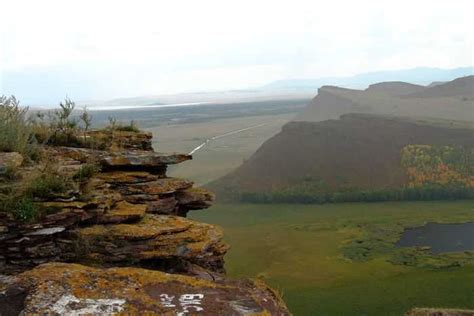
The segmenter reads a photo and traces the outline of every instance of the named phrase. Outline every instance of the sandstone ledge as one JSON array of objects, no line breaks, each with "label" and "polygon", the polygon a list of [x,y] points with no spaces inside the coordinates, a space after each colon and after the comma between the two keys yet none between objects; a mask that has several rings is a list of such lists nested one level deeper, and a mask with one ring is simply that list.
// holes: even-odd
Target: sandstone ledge
[{"label": "sandstone ledge", "polygon": [[76,314],[159,315],[289,315],[288,311],[278,295],[260,282],[223,280],[211,281],[180,275],[172,275],[161,272],[135,268],[122,268],[98,269],[75,264],[49,263],[14,277],[0,279],[0,314],[46,314],[51,315]]},{"label": "sandstone ledge", "polygon": [[186,154],[170,153],[161,153],[150,151],[134,150],[112,151],[93,150],[93,149],[69,147],[53,147],[49,150],[59,156],[68,158],[83,162],[91,161],[89,159],[94,159],[100,163],[104,169],[121,170],[133,169],[140,170],[152,171],[156,170],[161,171],[160,167],[165,167],[170,164],[177,164],[192,159],[192,156]]},{"label": "sandstone ledge", "polygon": [[[212,225],[196,222],[182,217],[150,214],[145,216],[140,222],[129,224],[105,225],[95,225],[71,231],[77,238],[76,246],[84,250],[75,261],[93,263],[105,263],[125,265],[142,265],[158,267],[162,270],[189,273],[189,266],[196,265],[207,270],[220,273],[225,271],[223,257],[229,247],[222,242],[223,233],[220,228]],[[71,249],[66,244],[62,252],[63,256]],[[76,249],[72,249],[71,258],[75,256]]]}]

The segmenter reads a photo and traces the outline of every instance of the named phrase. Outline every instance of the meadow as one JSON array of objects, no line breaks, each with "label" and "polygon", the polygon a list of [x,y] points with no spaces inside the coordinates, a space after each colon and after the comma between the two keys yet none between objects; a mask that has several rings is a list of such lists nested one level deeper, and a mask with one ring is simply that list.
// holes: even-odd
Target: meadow
[{"label": "meadow", "polygon": [[[404,249],[397,249],[394,245],[403,228],[419,226],[429,222],[443,222],[452,223],[474,221],[474,201],[454,201],[448,202],[433,201],[425,202],[344,203],[319,205],[253,204],[219,204],[206,211],[192,213],[191,218],[219,225],[224,228],[227,242],[232,246],[226,257],[226,267],[229,276],[260,278],[281,292],[291,311],[296,315],[401,315],[411,307],[445,307],[474,308],[474,262],[472,253],[455,254],[434,256],[426,254],[426,250],[411,250],[414,260],[401,260],[406,254]],[[358,241],[364,245],[365,256],[361,258],[350,254],[357,250]]]},{"label": "meadow", "polygon": [[263,142],[279,132],[282,126],[293,118],[295,114],[306,105],[309,99],[290,99],[288,100],[277,100],[215,104],[153,108],[144,107],[132,110],[114,110],[90,111],[93,118],[93,127],[97,128],[108,124],[110,116],[114,118],[120,123],[128,123],[132,120],[140,128],[153,133],[153,144],[155,151],[188,153],[207,139],[215,136],[225,134],[236,130],[256,127],[251,129],[214,140],[193,155],[194,160],[170,167],[168,174],[172,176],[192,179],[196,184],[201,185],[217,179],[223,176],[239,166],[257,150]]}]

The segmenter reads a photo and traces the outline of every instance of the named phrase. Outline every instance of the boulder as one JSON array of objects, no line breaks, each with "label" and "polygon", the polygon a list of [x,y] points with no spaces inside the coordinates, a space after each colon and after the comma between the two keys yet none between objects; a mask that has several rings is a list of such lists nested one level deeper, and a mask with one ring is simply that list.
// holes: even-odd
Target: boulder
[{"label": "boulder", "polygon": [[149,214],[137,223],[109,225],[95,225],[77,229],[71,232],[78,238],[75,244],[85,251],[77,255],[77,248],[71,248],[66,244],[61,253],[66,256],[77,257],[78,262],[93,262],[126,265],[130,264],[152,266],[168,271],[172,270],[186,273],[189,264],[194,264],[210,271],[219,273],[224,271],[224,262],[223,257],[229,247],[222,241],[223,233],[220,228],[212,225],[196,222],[179,216],[155,215]]},{"label": "boulder", "polygon": [[0,278],[0,314],[47,315],[79,315],[86,314],[95,315],[112,314],[135,315],[276,315],[291,315],[279,295],[260,282],[247,280],[235,281],[225,279],[214,281],[200,279],[195,277],[167,274],[162,272],[136,268],[121,268],[99,269],[76,264],[48,263],[14,277]]},{"label": "boulder", "polygon": [[215,199],[215,195],[210,191],[206,189],[202,188],[187,188],[187,189],[176,191],[176,198],[180,206],[186,209],[191,210],[204,209],[210,207]]}]

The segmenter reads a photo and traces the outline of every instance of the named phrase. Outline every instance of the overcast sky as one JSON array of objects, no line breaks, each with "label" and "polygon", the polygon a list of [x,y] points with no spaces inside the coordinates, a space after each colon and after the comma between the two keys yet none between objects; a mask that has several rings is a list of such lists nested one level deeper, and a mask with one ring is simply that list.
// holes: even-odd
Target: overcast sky
[{"label": "overcast sky", "polygon": [[158,1],[98,1],[0,0],[0,68],[2,89],[12,94],[17,81],[27,76],[31,86],[38,85],[52,93],[65,93],[52,85],[57,81],[66,80],[89,87],[80,97],[99,98],[205,90],[231,89],[258,86],[274,80],[293,78],[312,78],[424,66],[448,68],[473,65],[474,0],[432,1],[415,0],[405,1],[339,1],[335,0],[247,1],[174,0]]}]

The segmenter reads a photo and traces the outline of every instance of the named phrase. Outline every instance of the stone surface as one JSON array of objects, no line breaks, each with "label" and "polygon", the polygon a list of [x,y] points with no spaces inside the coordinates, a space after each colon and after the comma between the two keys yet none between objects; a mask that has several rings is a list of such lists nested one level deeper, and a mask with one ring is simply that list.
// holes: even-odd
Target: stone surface
[{"label": "stone surface", "polygon": [[215,199],[215,195],[211,192],[203,188],[187,188],[189,189],[181,190],[176,192],[176,198],[181,207],[191,210],[204,209],[210,207]]},{"label": "stone surface", "polygon": [[[109,150],[94,150],[85,148],[47,147],[48,155],[54,157],[58,170],[72,185],[72,189],[63,194],[32,200],[38,211],[34,221],[26,222],[18,220],[9,212],[0,212],[0,315],[37,314],[60,315],[102,315],[106,314],[139,315],[289,315],[285,305],[274,292],[259,282],[227,280],[224,274],[224,256],[229,247],[223,242],[223,232],[219,227],[190,220],[185,218],[188,211],[210,207],[215,196],[205,189],[193,188],[193,181],[166,177],[166,166],[192,159],[189,155],[155,153],[151,149],[151,134],[129,132],[106,134],[102,131],[85,135],[84,142],[91,140]],[[77,180],[75,175],[86,164],[96,166],[99,170]],[[20,167],[24,175],[36,173],[41,166]],[[95,268],[58,262],[73,262],[95,266]]]},{"label": "stone surface", "polygon": [[50,263],[41,266],[12,278],[0,278],[0,314],[20,314],[76,315],[83,314],[160,315],[249,315],[290,315],[285,305],[277,294],[260,282],[246,280],[240,281],[231,281],[227,280],[211,281],[187,276],[166,274],[161,272],[135,268],[98,269],[75,264]]},{"label": "stone surface", "polygon": [[98,218],[98,222],[108,224],[112,223],[116,223],[135,222],[141,219],[145,214],[147,208],[146,205],[135,204],[131,204],[125,201],[121,201],[113,208]]},{"label": "stone surface", "polygon": [[[174,269],[185,270],[190,263],[215,272],[224,272],[223,257],[229,247],[222,242],[223,234],[221,229],[212,225],[196,222],[182,217],[150,214],[145,216],[142,220],[136,223],[111,225],[95,225],[83,228],[79,228],[72,232],[77,235],[81,248],[86,250],[80,255],[79,262],[83,259],[87,261],[120,264],[129,264],[158,266],[165,270]],[[65,247],[61,253],[66,253],[69,247]]]},{"label": "stone surface", "polygon": [[169,154],[165,153],[159,153],[150,151],[136,150],[107,151],[103,150],[96,150],[85,148],[63,147],[54,147],[49,149],[52,154],[58,156],[75,160],[84,163],[90,162],[92,160],[99,162],[104,170],[120,170],[124,171],[128,170],[143,171],[147,171],[156,174],[163,174],[166,170],[166,165],[173,164],[177,164],[192,159],[191,155],[173,153]]}]

